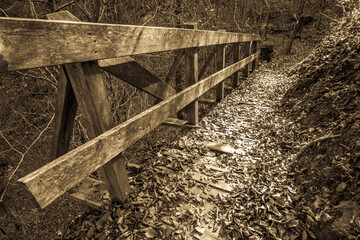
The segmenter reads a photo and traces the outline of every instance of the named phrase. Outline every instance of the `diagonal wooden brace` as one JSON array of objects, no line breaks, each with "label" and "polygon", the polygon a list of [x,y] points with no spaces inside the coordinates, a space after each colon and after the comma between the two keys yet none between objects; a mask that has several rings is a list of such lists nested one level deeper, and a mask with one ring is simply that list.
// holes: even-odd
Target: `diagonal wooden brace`
[{"label": "diagonal wooden brace", "polygon": [[[91,124],[91,128],[89,132],[90,138],[94,138],[104,132],[115,126],[112,116],[110,106],[107,100],[103,79],[98,69],[96,62],[84,62],[80,63],[68,64],[61,68],[61,77],[59,81],[59,92],[57,97],[56,122],[56,129],[54,135],[54,148],[52,152],[52,157],[55,158],[60,156],[67,152],[70,139],[72,126],[76,112],[77,102]],[[130,189],[125,166],[125,161],[119,154],[103,166],[103,173],[111,199],[115,201],[125,202],[128,198]],[[77,18],[66,11],[48,14],[48,19],[59,20],[66,20],[79,21]],[[74,171],[81,171],[80,168]]]}]

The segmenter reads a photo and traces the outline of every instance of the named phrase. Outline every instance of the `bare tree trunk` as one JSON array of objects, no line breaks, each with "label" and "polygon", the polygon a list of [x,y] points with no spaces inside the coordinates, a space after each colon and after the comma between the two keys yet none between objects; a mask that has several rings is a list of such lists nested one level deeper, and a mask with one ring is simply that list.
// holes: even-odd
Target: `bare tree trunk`
[{"label": "bare tree trunk", "polygon": [[294,5],[297,7],[296,10],[295,14],[294,14],[297,21],[297,22],[293,30],[289,40],[288,45],[286,49],[285,54],[290,54],[291,52],[292,46],[295,39],[298,33],[301,32],[302,28],[304,25],[304,20],[302,16],[304,11],[304,8],[307,3],[307,1],[301,0],[294,0]]},{"label": "bare tree trunk", "polygon": [[271,16],[270,13],[270,9],[269,9],[267,14],[266,17],[265,23],[264,34],[263,36],[265,40],[267,40],[268,28],[269,30],[270,16]]}]

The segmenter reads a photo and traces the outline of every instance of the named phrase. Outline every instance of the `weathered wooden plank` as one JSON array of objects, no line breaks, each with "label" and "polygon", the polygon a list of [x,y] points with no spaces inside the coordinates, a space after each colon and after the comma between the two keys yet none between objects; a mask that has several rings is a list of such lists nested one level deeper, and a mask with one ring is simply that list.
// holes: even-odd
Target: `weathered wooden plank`
[{"label": "weathered wooden plank", "polygon": [[102,211],[106,203],[110,203],[110,197],[107,189],[106,188],[106,184],[103,182],[90,177],[87,177],[67,192],[67,196],[72,199],[78,201],[87,205],[90,207],[100,211]]},{"label": "weathered wooden plank", "polygon": [[[188,48],[190,49],[185,49],[185,78],[188,82],[189,85],[191,85],[197,82],[198,82],[198,49],[196,48]],[[187,106],[187,118],[189,123],[193,125],[197,125],[199,120],[198,114],[199,108],[198,102],[199,101],[195,100]],[[197,23],[190,23],[185,26],[186,27],[190,29],[196,29],[197,27]]]},{"label": "weathered wooden plank", "polygon": [[[94,138],[114,126],[111,110],[107,98],[103,79],[98,69],[96,62],[82,62],[84,63],[66,64],[64,71],[71,84],[78,102],[81,108],[84,112],[91,125],[91,128],[89,132],[90,138]],[[127,200],[130,188],[127,178],[124,159],[120,156],[115,156],[112,160],[105,164],[102,169],[111,199],[115,201],[119,201],[123,202]],[[78,21],[78,19],[70,13],[66,11],[63,11],[47,15],[49,19],[61,19]]]},{"label": "weathered wooden plank", "polygon": [[[60,72],[60,76],[58,82],[58,90],[56,98],[55,117],[55,125],[52,140],[53,141],[52,146],[51,159],[55,159],[60,156],[64,154],[68,151],[70,141],[72,135],[73,125],[75,118],[77,107],[77,103],[75,95],[66,72],[62,66]],[[53,20],[60,20],[66,18],[70,19],[74,21],[79,21],[76,17],[72,15],[68,12],[58,12],[60,13],[48,14],[47,17],[48,19]]]},{"label": "weathered wooden plank", "polygon": [[175,127],[186,128],[192,128],[196,127],[196,125],[192,125],[188,123],[188,121],[180,119],[174,118],[168,118],[167,120],[162,123],[162,124]]},{"label": "weathered wooden plank", "polygon": [[[245,45],[244,57],[246,58],[246,57],[250,56],[251,43],[250,42],[246,42]],[[243,73],[244,77],[248,77],[249,73],[249,65],[246,65],[243,70]]]},{"label": "weathered wooden plank", "polygon": [[[240,43],[235,43],[233,47],[233,58],[234,62],[236,62],[240,61]],[[239,76],[239,72],[235,72],[233,75],[233,80],[232,84],[233,88],[237,88],[238,84]]]},{"label": "weathered wooden plank", "polygon": [[[225,45],[219,45],[217,46],[216,61],[216,65],[217,71],[219,71],[225,67]],[[224,81],[220,82],[216,88],[216,101],[219,102],[224,98]]]},{"label": "weathered wooden plank", "polygon": [[67,76],[63,68],[60,68],[60,76],[58,80],[58,90],[56,98],[55,115],[55,123],[52,140],[52,146],[51,159],[55,159],[60,156],[64,154],[68,151],[70,141],[72,135],[73,125],[75,118],[77,107],[77,102],[75,97],[74,92]]},{"label": "weathered wooden plank", "polygon": [[[107,71],[127,82],[132,85],[141,89],[155,97],[163,100],[169,96],[173,95],[176,91],[170,86],[162,81],[142,66],[136,62],[133,58],[129,57],[120,57],[118,58],[104,59],[98,61],[98,65]],[[54,20],[62,20],[81,21],[73,15],[67,11],[63,11],[47,15],[48,18]]]},{"label": "weathered wooden plank", "polygon": [[37,170],[17,180],[34,196],[41,208],[45,207],[91,173],[109,161],[159,125],[168,118],[216,85],[255,59],[259,57],[259,52],[237,63],[231,65],[174,95],[110,130],[107,131],[77,148],[58,158]]},{"label": "weathered wooden plank", "polygon": [[217,50],[217,49],[218,48],[214,47],[209,55],[199,73],[199,74],[198,78],[201,79],[204,74],[205,73],[208,66],[210,65],[211,61],[215,55]]},{"label": "weathered wooden plank", "polygon": [[180,66],[183,58],[184,56],[185,51],[183,50],[179,50],[176,54],[174,61],[169,71],[165,80],[165,82],[169,84],[171,80],[172,79],[173,79],[176,73],[176,72]]},{"label": "weathered wooden plank", "polygon": [[103,59],[147,53],[213,45],[248,41],[260,39],[259,35],[234,33],[222,33],[214,31],[195,30],[158,27],[136,26],[113,24],[89,23],[65,21],[13,18],[6,18],[2,17],[0,20],[0,72],[54,65]]},{"label": "weathered wooden plank", "polygon": [[162,81],[157,77],[138,63],[131,57],[118,57],[120,58],[115,58],[100,60],[98,62],[99,66],[105,70],[109,72],[115,76],[136,87],[161,100],[163,100],[170,96],[175,94],[176,92],[174,88]]}]

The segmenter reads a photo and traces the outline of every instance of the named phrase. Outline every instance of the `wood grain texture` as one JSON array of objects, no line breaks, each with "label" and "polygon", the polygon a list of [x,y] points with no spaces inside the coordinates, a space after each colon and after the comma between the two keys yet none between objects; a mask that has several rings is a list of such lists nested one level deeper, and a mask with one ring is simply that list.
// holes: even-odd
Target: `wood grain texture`
[{"label": "wood grain texture", "polygon": [[[52,140],[52,147],[51,158],[52,160],[64,154],[68,151],[70,141],[72,135],[73,125],[75,118],[77,107],[77,101],[68,76],[67,76],[65,68],[61,66],[60,72],[60,76],[58,82],[58,90],[56,98],[55,115],[55,125]],[[57,12],[59,13],[48,14],[47,18],[51,20],[60,20],[66,18],[69,20],[81,21],[72,15],[68,12]]]},{"label": "wood grain texture", "polygon": [[[190,49],[185,49],[185,72],[184,77],[188,82],[189,86],[198,82],[198,49],[196,48],[188,48]],[[195,100],[187,106],[187,118],[189,123],[193,125],[197,125],[199,120],[198,114],[199,108],[198,102],[199,101]],[[197,27],[197,23],[193,23],[195,24],[188,24],[184,27],[191,29],[196,29]]]},{"label": "wood grain texture", "polygon": [[89,23],[66,21],[12,18],[6,18],[2,17],[0,20],[0,72],[63,64],[68,63],[80,62],[110,58],[139,54],[173,50],[194,47],[258,40],[260,39],[259,35],[209,31],[158,27],[136,26],[113,24]]},{"label": "wood grain texture", "polygon": [[[94,138],[114,126],[114,122],[112,116],[111,109],[107,99],[105,86],[101,75],[98,69],[97,63],[93,61],[94,62],[85,62],[65,65],[63,70],[67,78],[70,82],[75,94],[77,101],[85,115],[91,125],[89,132],[89,137]],[[128,183],[124,160],[121,156],[117,156],[103,166],[102,171],[110,196],[113,201],[119,201],[123,202],[127,200],[130,189],[129,183]],[[66,11],[62,11],[53,14],[49,14],[47,18],[54,19],[61,19],[78,21],[78,19],[70,13]],[[66,122],[62,124],[67,124]]]},{"label": "wood grain texture", "polygon": [[80,202],[86,204],[86,205],[99,211],[101,211],[104,209],[105,203],[110,203],[110,197],[105,183],[90,177],[87,177],[79,183],[68,191],[67,196],[72,199]]},{"label": "wood grain texture", "polygon": [[166,83],[161,80],[130,57],[120,57],[118,58],[106,59],[98,61],[99,66],[110,73],[128,83],[142,90],[159,99],[163,100],[172,95],[176,93],[175,89]]},{"label": "wood grain texture", "polygon": [[17,180],[34,196],[41,208],[45,207],[91,173],[105,164],[115,157],[178,111],[183,108],[210,89],[255,59],[259,57],[259,52],[244,59],[237,63],[231,65],[178,93],[117,126],[107,131],[77,148],[69,152],[37,170]]}]

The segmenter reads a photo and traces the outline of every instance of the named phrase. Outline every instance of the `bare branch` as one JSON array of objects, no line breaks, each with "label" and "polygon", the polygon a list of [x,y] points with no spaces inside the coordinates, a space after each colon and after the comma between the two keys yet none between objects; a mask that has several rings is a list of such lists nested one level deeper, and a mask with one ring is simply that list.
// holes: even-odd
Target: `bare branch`
[{"label": "bare branch", "polygon": [[156,4],[156,9],[154,15],[150,18],[144,23],[141,25],[144,26],[155,17],[158,11],[158,4],[156,0],[154,0]]},{"label": "bare branch", "polygon": [[74,4],[76,0],[73,0],[68,3],[66,3],[58,7],[55,11],[56,12],[60,11],[60,10],[69,6],[73,4],[73,2]]},{"label": "bare branch", "polygon": [[319,12],[320,14],[329,19],[335,22],[338,22],[339,24],[339,21],[321,12]]},{"label": "bare branch", "polygon": [[75,3],[77,6],[83,13],[87,18],[90,23],[91,20],[90,15],[85,10],[76,0]]},{"label": "bare branch", "polygon": [[9,17],[7,13],[1,8],[0,7],[0,11],[7,17]]},{"label": "bare branch", "polygon": [[233,19],[235,23],[236,24],[239,31],[241,30],[240,26],[236,19],[237,5],[237,1],[234,1],[235,6],[234,7]]},{"label": "bare branch", "polygon": [[5,186],[0,198],[0,203],[2,203],[6,192],[7,192],[8,187],[14,175],[18,170],[20,166],[24,160],[25,156],[29,151],[35,144],[40,138],[47,129],[48,129],[54,118],[55,114],[54,113],[52,117],[46,126],[39,134],[36,138],[25,151],[24,153],[21,152],[12,146],[12,145],[8,140],[2,133],[0,130],[0,134],[1,136],[11,148],[19,154],[21,155],[20,161],[18,163],[16,167],[12,173],[10,175]]}]

